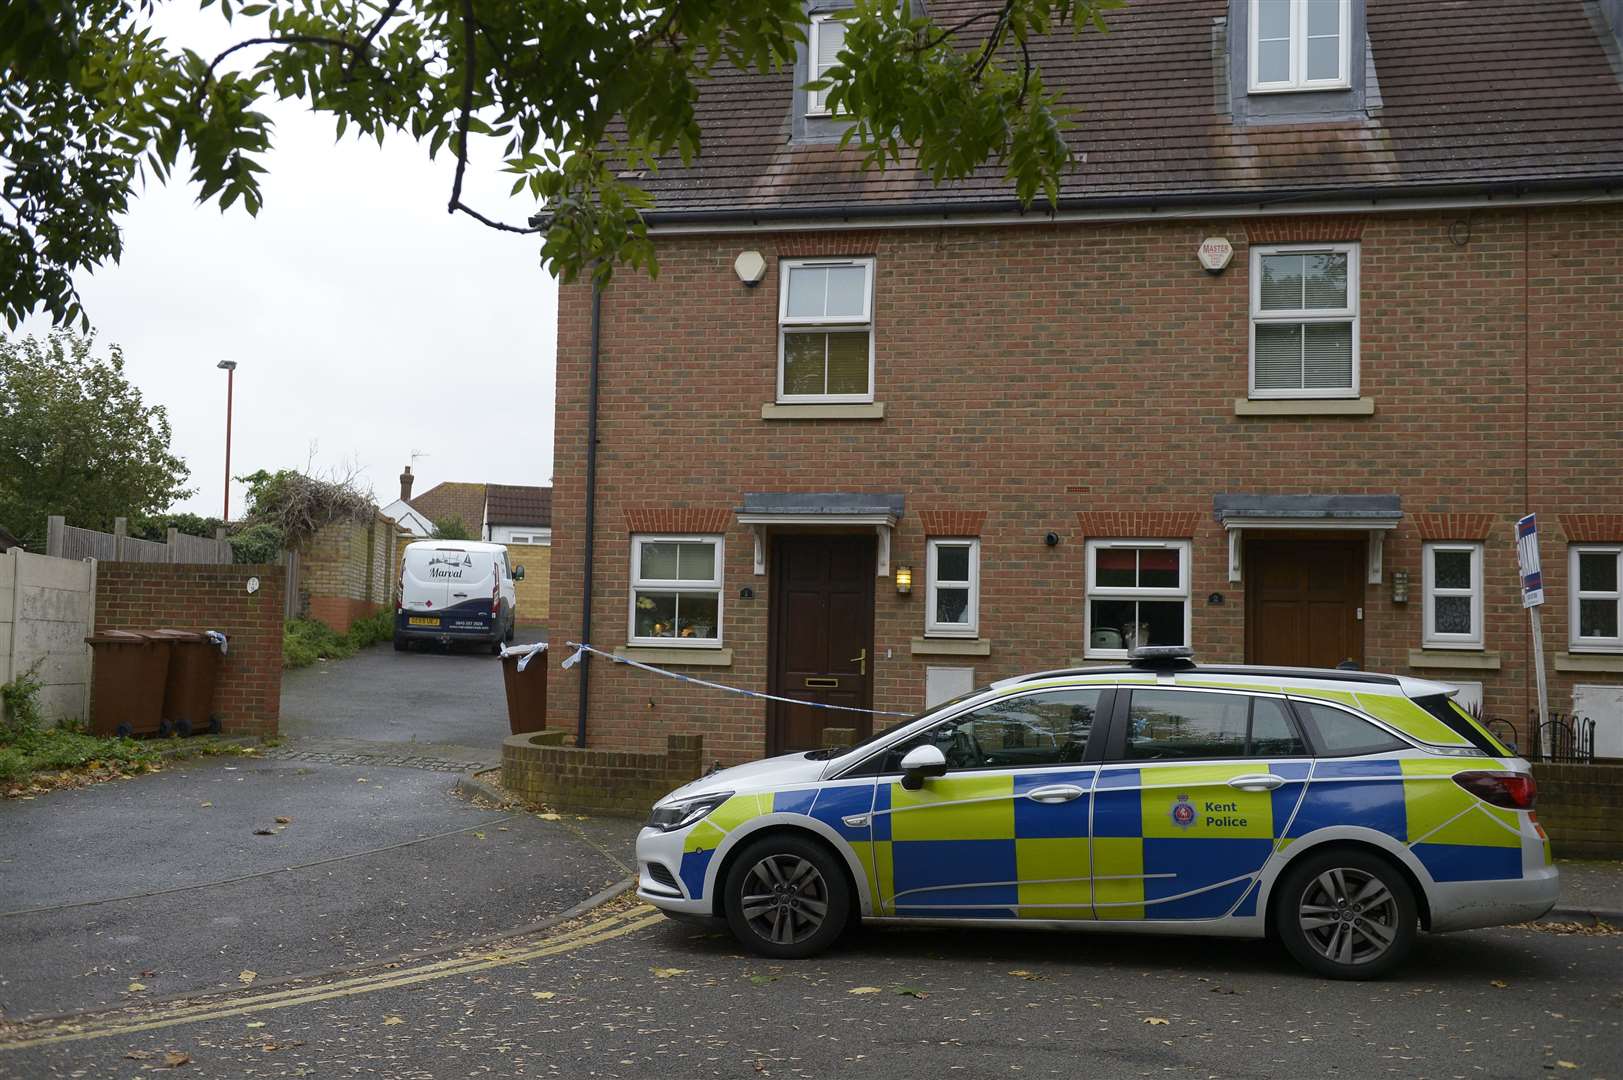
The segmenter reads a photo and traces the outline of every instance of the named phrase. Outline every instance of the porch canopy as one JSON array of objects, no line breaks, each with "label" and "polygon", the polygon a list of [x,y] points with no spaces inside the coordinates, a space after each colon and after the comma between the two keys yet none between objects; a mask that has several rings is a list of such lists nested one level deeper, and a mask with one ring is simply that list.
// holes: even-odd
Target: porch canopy
[{"label": "porch canopy", "polygon": [[754,537],[754,574],[763,576],[766,572],[765,533],[768,526],[872,527],[877,535],[877,576],[884,577],[890,574],[891,531],[905,510],[903,494],[823,492],[819,493],[746,493],[736,513],[739,523],[751,527]]},{"label": "porch canopy", "polygon": [[1227,529],[1229,544],[1229,581],[1241,582],[1241,535],[1243,530],[1261,530],[1265,529],[1363,531],[1368,533],[1368,583],[1380,584],[1382,580],[1382,552],[1385,533],[1397,527],[1403,517],[1399,494],[1330,495],[1308,494],[1239,494],[1214,494],[1214,518]]}]

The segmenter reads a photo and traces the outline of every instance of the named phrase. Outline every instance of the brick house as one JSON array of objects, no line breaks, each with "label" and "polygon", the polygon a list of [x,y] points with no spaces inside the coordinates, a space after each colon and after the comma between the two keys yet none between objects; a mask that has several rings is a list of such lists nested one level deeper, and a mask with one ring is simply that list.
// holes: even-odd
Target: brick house
[{"label": "brick house", "polygon": [[[1397,0],[1138,0],[1110,16],[1110,34],[1058,35],[1033,49],[1049,83],[1082,109],[1073,139],[1086,161],[1065,181],[1059,206],[1021,210],[995,168],[942,189],[903,164],[875,174],[835,144],[840,124],[798,87],[838,50],[838,26],[814,0],[812,41],[794,71],[766,77],[723,69],[701,92],[704,156],[645,175],[660,276],[623,272],[596,298],[585,284],[560,291],[550,641],[582,641],[686,674],[806,700],[903,713],[1017,671],[1117,661],[1136,643],[1190,643],[1203,661],[1356,666],[1453,682],[1525,738],[1534,695],[1528,618],[1520,604],[1513,531],[1518,516],[1538,512],[1547,600],[1541,614],[1552,707],[1566,713],[1576,700],[1602,724],[1602,752],[1623,753],[1623,174],[1622,3],[1544,0],[1442,6]],[[724,695],[600,661],[553,672],[548,721],[604,749],[660,750],[671,732],[702,733],[706,756],[730,761],[817,745],[823,726],[870,728],[865,718]],[[929,0],[930,15],[949,26],[986,4]]]}]

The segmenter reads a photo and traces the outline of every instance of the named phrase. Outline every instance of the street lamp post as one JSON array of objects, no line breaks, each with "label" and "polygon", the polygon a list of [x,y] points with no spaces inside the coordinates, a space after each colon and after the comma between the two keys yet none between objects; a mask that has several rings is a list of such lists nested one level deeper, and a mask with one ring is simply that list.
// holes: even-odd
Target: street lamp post
[{"label": "street lamp post", "polygon": [[229,487],[231,476],[230,458],[231,454],[232,414],[234,383],[234,372],[238,363],[233,360],[222,360],[217,365],[218,369],[226,370],[228,377],[227,411],[225,453],[225,473],[222,518],[223,523],[229,523]]}]

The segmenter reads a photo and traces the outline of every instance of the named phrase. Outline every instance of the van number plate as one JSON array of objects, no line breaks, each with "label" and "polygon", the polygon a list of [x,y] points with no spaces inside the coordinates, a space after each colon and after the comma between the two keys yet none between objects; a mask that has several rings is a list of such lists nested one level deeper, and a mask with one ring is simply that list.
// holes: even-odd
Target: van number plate
[{"label": "van number plate", "polygon": [[429,626],[436,627],[440,625],[440,621],[438,617],[408,617],[408,624],[415,626]]}]

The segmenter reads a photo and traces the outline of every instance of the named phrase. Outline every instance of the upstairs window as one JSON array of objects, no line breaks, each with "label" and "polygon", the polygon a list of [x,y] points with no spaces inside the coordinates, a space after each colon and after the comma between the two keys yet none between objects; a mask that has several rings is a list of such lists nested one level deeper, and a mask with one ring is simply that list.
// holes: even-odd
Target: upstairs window
[{"label": "upstairs window", "polygon": [[1573,590],[1570,648],[1575,651],[1623,652],[1623,545],[1586,545],[1572,545],[1570,552],[1570,580]]},{"label": "upstairs window", "polygon": [[[838,55],[845,45],[846,23],[829,15],[818,15],[812,17],[808,34],[809,82],[821,80],[830,68],[836,66]],[[827,90],[808,91],[807,100],[807,116],[831,116],[827,103]]]},{"label": "upstairs window", "polygon": [[1359,386],[1358,353],[1358,247],[1354,244],[1306,246],[1256,246],[1251,249],[1252,358],[1250,396],[1257,398],[1357,397]]},{"label": "upstairs window", "polygon": [[872,259],[842,260],[785,260],[781,266],[780,323],[780,358],[778,376],[778,401],[789,403],[864,403],[873,401],[872,299],[874,263]]},{"label": "upstairs window", "polygon": [[1249,91],[1264,93],[1346,88],[1350,86],[1349,45],[1351,34],[1351,0],[1250,0]]}]

